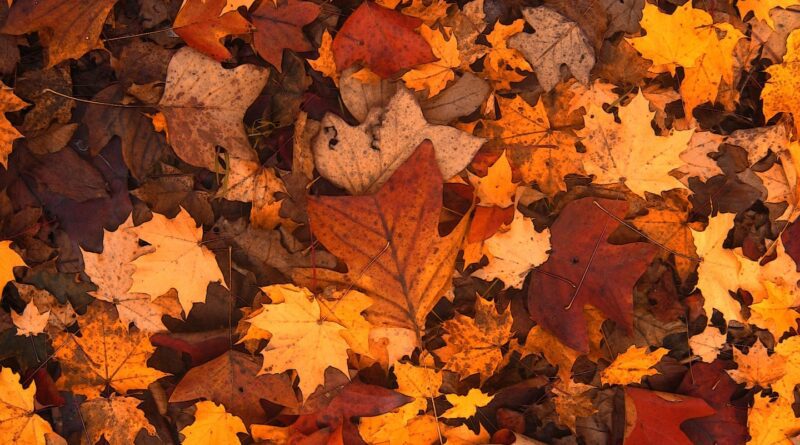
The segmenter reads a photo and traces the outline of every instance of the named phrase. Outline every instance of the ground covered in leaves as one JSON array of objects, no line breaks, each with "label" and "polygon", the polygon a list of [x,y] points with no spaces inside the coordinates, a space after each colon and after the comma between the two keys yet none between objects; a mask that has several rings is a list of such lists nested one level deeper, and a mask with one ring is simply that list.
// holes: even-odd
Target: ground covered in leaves
[{"label": "ground covered in leaves", "polygon": [[800,382],[798,173],[800,162],[800,4],[799,0],[331,0],[10,0],[0,2],[0,395],[0,444],[233,444],[244,443],[339,444],[790,444],[798,441],[797,386]]}]

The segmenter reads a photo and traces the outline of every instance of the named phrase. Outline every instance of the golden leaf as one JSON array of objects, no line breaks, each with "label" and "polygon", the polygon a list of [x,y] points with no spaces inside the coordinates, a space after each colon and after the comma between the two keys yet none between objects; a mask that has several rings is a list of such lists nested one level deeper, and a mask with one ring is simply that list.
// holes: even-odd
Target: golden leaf
[{"label": "golden leaf", "polygon": [[241,442],[237,436],[238,433],[248,433],[241,419],[226,412],[224,406],[215,404],[209,401],[202,401],[195,404],[196,410],[194,415],[195,421],[179,431],[184,437],[181,445],[203,445],[211,443],[218,445],[240,445]]},{"label": "golden leaf", "polygon": [[13,141],[18,138],[23,137],[11,124],[3,113],[17,111],[25,108],[28,104],[15,96],[13,90],[0,81],[0,164],[7,168],[7,159],[12,150]]},{"label": "golden leaf", "polygon": [[36,445],[44,445],[46,441],[46,434],[53,431],[49,423],[35,413],[34,398],[36,391],[36,384],[32,382],[28,388],[23,388],[19,376],[9,368],[0,368],[0,444],[5,445],[25,444]]},{"label": "golden leaf", "polygon": [[652,369],[670,351],[660,347],[654,351],[650,352],[647,347],[638,348],[632,344],[625,352],[617,356],[611,364],[601,372],[601,383],[606,384],[615,385],[613,384],[625,385],[633,383],[639,383],[643,377],[657,374],[658,370]]},{"label": "golden leaf", "polygon": [[484,393],[480,389],[472,388],[467,394],[463,396],[452,394],[447,394],[446,399],[453,406],[444,412],[440,417],[450,419],[462,418],[467,419],[472,417],[477,413],[477,409],[487,405],[492,401],[494,397]]}]

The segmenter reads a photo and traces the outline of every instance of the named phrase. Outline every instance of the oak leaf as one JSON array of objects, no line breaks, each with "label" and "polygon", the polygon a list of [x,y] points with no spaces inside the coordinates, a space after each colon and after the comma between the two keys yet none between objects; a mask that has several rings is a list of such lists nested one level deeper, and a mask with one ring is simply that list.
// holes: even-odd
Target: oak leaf
[{"label": "oak leaf", "polygon": [[541,6],[534,8],[524,8],[522,13],[526,20],[534,29],[535,33],[531,34],[527,33],[516,35],[508,39],[508,45],[520,51],[531,64],[540,84],[545,91],[551,91],[561,79],[561,66],[566,65],[574,77],[584,84],[589,84],[589,73],[595,63],[595,55],[591,44],[580,27],[560,14],[546,7]]},{"label": "oak leaf", "polygon": [[[267,331],[272,334],[268,344],[262,352],[264,362],[259,374],[272,373],[280,373],[290,369],[296,370],[299,377],[299,386],[304,398],[308,398],[319,386],[325,384],[325,370],[330,366],[348,375],[347,356],[348,344],[340,333],[346,327],[336,322],[329,321],[321,315],[320,305],[308,290],[285,284],[279,291],[284,299],[282,303],[263,305],[261,311],[248,320],[255,328]],[[279,289],[273,289],[269,294]]]},{"label": "oak leaf", "polygon": [[93,49],[104,47],[99,37],[107,17],[117,0],[89,0],[78,2],[67,0],[19,0],[12,4],[4,25],[0,30],[4,34],[20,35],[37,32],[43,44],[47,49],[46,56],[47,68],[52,67],[67,59],[77,59]]},{"label": "oak leaf", "polygon": [[454,394],[447,394],[446,399],[453,406],[440,415],[444,418],[451,419],[461,418],[466,419],[473,417],[477,413],[477,409],[485,406],[491,402],[494,397],[484,393],[480,389],[472,388],[466,395],[462,396]]},{"label": "oak leaf", "polygon": [[27,388],[23,388],[19,376],[9,368],[0,368],[0,431],[0,443],[5,445],[20,444],[44,445],[46,441],[46,435],[53,432],[51,425],[35,412],[34,401],[36,390],[36,383],[31,383]]},{"label": "oak leaf", "polygon": [[640,93],[633,98],[630,104],[619,109],[620,124],[616,122],[613,115],[605,112],[599,105],[591,105],[585,117],[585,128],[577,132],[586,148],[584,165],[586,172],[595,176],[597,182],[603,184],[623,183],[633,192],[643,197],[646,191],[657,194],[670,189],[684,187],[679,181],[668,173],[684,164],[679,156],[686,148],[694,130],[674,131],[669,136],[656,136],[650,123],[655,113],[649,111],[649,101]]},{"label": "oak leaf", "polygon": [[228,36],[249,33],[254,27],[240,14],[234,9],[228,12],[224,12],[228,5],[225,0],[187,0],[183,4],[172,26],[174,32],[182,38],[191,47],[219,61],[230,59],[231,54],[220,41]]},{"label": "oak leaf", "polygon": [[633,383],[639,383],[643,377],[654,375],[659,372],[653,368],[669,352],[667,349],[659,348],[652,352],[646,347],[639,348],[631,345],[625,352],[617,356],[611,364],[601,372],[601,383],[606,384],[615,385],[613,384],[625,385]]},{"label": "oak leaf", "polygon": [[448,126],[428,124],[413,94],[406,89],[400,88],[388,104],[385,110],[372,109],[364,122],[356,127],[349,126],[343,119],[332,113],[326,114],[321,123],[321,130],[312,144],[316,166],[322,176],[353,194],[361,195],[376,192],[415,151],[420,143],[427,139],[432,142],[441,175],[448,179],[464,169],[485,140]]},{"label": "oak leaf", "polygon": [[247,434],[247,430],[241,419],[226,412],[225,407],[208,401],[203,401],[195,404],[194,422],[180,430],[184,438],[181,443],[185,445],[199,445],[211,443],[222,445],[239,445],[241,442],[237,436],[238,432]]},{"label": "oak leaf", "polygon": [[30,301],[26,306],[21,315],[12,311],[11,316],[13,322],[17,329],[17,335],[26,336],[34,336],[43,333],[47,325],[50,318],[50,310],[40,313],[34,301]]},{"label": "oak leaf", "polygon": [[0,81],[0,164],[7,168],[7,159],[12,150],[13,141],[22,137],[22,134],[12,126],[3,113],[18,111],[29,105],[15,96],[13,90]]},{"label": "oak leaf", "polygon": [[310,52],[313,48],[303,34],[302,27],[314,21],[321,11],[321,6],[310,1],[288,0],[280,2],[263,1],[251,14],[256,28],[253,38],[253,44],[259,55],[276,68],[280,72],[282,68],[283,50],[287,49],[297,52]]},{"label": "oak leaf", "polygon": [[91,439],[91,443],[96,443],[103,439],[111,445],[121,445],[133,443],[139,433],[143,428],[151,437],[156,435],[155,429],[146,418],[144,412],[137,408],[141,401],[132,397],[112,396],[108,398],[95,398],[82,403],[80,407],[80,413],[86,426],[85,434]]},{"label": "oak leaf", "polygon": [[[376,327],[392,330],[399,335],[410,335],[418,346],[424,331],[425,319],[434,306],[450,287],[452,268],[465,228],[462,223],[447,237],[439,237],[437,226],[442,203],[442,176],[434,157],[434,149],[430,141],[425,141],[374,195],[347,197],[309,197],[308,212],[313,233],[327,249],[345,261],[350,269],[347,275],[318,269],[314,275],[317,280],[342,283],[344,287],[354,286],[363,290],[373,298],[373,304],[366,311],[368,320]],[[299,271],[293,277],[307,283],[312,277],[312,271]]]},{"label": "oak leaf", "polygon": [[230,157],[257,162],[257,155],[250,146],[242,119],[246,109],[255,99],[267,83],[268,72],[262,68],[251,65],[242,65],[229,71],[215,61],[190,48],[183,48],[176,53],[170,61],[164,93],[159,104],[167,122],[172,147],[180,158],[189,164],[215,171],[220,167],[216,146],[223,146]]},{"label": "oak leaf", "polygon": [[157,213],[153,214],[153,219],[139,226],[130,229],[139,239],[148,243],[153,247],[152,251],[135,259],[132,263],[135,267],[132,284],[128,292],[134,294],[140,293],[150,295],[151,301],[175,288],[178,293],[178,298],[184,313],[188,315],[194,304],[204,302],[208,284],[214,281],[224,285],[224,278],[214,255],[202,242],[203,232],[202,227],[197,227],[194,220],[185,210],[181,209],[173,220]]},{"label": "oak leaf", "polygon": [[108,386],[123,394],[133,390],[146,388],[150,383],[168,374],[148,367],[146,363],[155,349],[150,343],[148,335],[137,330],[130,330],[119,321],[112,304],[96,301],[89,305],[86,314],[78,318],[80,337],[74,333],[63,333],[54,340],[55,355],[62,367],[63,375],[58,381],[59,386],[90,398],[97,398]]},{"label": "oak leaf", "polygon": [[[627,329],[633,329],[633,307],[632,288],[649,264],[657,248],[652,245],[641,243],[614,245],[607,243],[608,235],[617,224],[606,211],[618,218],[624,217],[627,207],[627,203],[602,199],[583,198],[566,205],[550,229],[552,249],[549,258],[532,274],[528,296],[528,306],[532,319],[559,338],[564,344],[578,351],[588,352],[588,336],[583,309],[586,304],[594,305],[605,315]],[[611,275],[616,279],[607,280]]]},{"label": "oak leaf", "polygon": [[414,31],[422,24],[422,20],[402,14],[369,1],[365,1],[348,17],[334,38],[332,48],[336,66],[340,72],[359,62],[384,79],[403,69],[426,63],[436,62],[436,57],[423,37]]}]

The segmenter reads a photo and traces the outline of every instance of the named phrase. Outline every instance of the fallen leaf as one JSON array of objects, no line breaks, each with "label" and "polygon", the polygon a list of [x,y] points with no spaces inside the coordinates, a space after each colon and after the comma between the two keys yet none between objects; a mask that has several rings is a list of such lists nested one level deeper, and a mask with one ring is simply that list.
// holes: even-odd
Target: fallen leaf
[{"label": "fallen leaf", "polygon": [[145,417],[144,412],[137,408],[141,401],[135,398],[129,397],[112,396],[108,398],[96,398],[80,403],[80,414],[86,425],[85,434],[91,439],[92,443],[96,443],[103,439],[111,445],[131,444],[136,438],[138,433],[143,429],[151,436],[156,436],[156,430]]},{"label": "fallen leaf", "polygon": [[627,385],[633,383],[639,383],[643,377],[655,375],[659,372],[655,369],[652,369],[669,351],[663,348],[659,348],[654,351],[649,352],[648,348],[638,348],[632,345],[628,350],[617,356],[611,364],[601,372],[601,382],[604,384],[617,385]]},{"label": "fallen leaf", "polygon": [[48,323],[50,316],[50,311],[46,311],[41,313],[34,302],[29,302],[26,306],[22,314],[20,315],[12,311],[11,315],[13,322],[17,329],[17,335],[26,336],[34,336],[43,333]]},{"label": "fallen leaf", "polygon": [[522,11],[525,20],[534,28],[535,34],[518,34],[508,39],[508,45],[520,51],[531,64],[540,84],[545,91],[551,91],[561,79],[560,66],[566,65],[574,77],[584,84],[589,84],[589,73],[595,62],[594,50],[583,32],[576,24],[550,9],[542,6],[534,8],[527,8]]},{"label": "fallen leaf", "polygon": [[23,136],[18,130],[14,128],[3,113],[18,111],[28,106],[28,104],[15,96],[13,90],[0,81],[0,164],[7,168],[7,159],[12,150],[13,141]]},{"label": "fallen leaf", "polygon": [[220,64],[196,51],[187,48],[179,50],[170,61],[164,94],[158,105],[166,117],[172,146],[178,156],[189,164],[215,171],[221,169],[216,146],[223,146],[230,157],[244,160],[257,161],[257,155],[250,146],[242,119],[246,109],[255,99],[266,84],[268,73],[262,68],[251,65],[244,65],[231,70],[224,69]]},{"label": "fallen leaf", "polygon": [[203,401],[195,404],[196,409],[194,415],[195,419],[193,423],[180,430],[180,432],[184,437],[182,444],[187,445],[199,445],[211,442],[222,445],[237,445],[241,443],[236,434],[242,433],[247,434],[247,430],[241,419],[226,412],[225,407],[208,401]]},{"label": "fallen leaf", "polygon": [[226,60],[231,58],[231,54],[221,41],[227,36],[245,34],[251,31],[253,27],[246,19],[234,9],[225,13],[228,6],[225,0],[188,0],[183,2],[182,6],[172,26],[173,31],[182,38],[192,48],[218,61]]},{"label": "fallen leaf", "polygon": [[642,443],[648,443],[652,440],[679,445],[691,445],[690,441],[681,430],[681,425],[688,420],[714,415],[714,410],[702,399],[646,390],[638,388],[625,387],[625,442],[633,444]]},{"label": "fallen leaf", "polygon": [[746,383],[748,387],[753,386],[767,387],[781,378],[786,374],[785,361],[778,355],[769,356],[766,349],[759,340],[754,345],[750,347],[748,353],[744,354],[735,348],[733,350],[734,360],[738,365],[738,369],[726,371],[737,383]]},{"label": "fallen leaf", "polygon": [[491,402],[493,397],[482,392],[481,390],[473,388],[466,395],[462,396],[451,394],[446,395],[447,401],[453,406],[444,412],[441,416],[448,419],[462,418],[467,419],[473,417],[477,412],[478,408],[485,406]]},{"label": "fallen leaf", "polygon": [[9,368],[0,368],[0,408],[0,426],[3,431],[3,442],[9,444],[19,443],[41,445],[46,444],[46,435],[53,432],[52,426],[35,412],[34,403],[34,396],[36,392],[36,383],[31,383],[27,388],[23,388],[19,375],[15,373]]},{"label": "fallen leaf", "polygon": [[268,1],[263,2],[251,13],[256,29],[253,38],[253,44],[259,55],[276,68],[280,72],[282,67],[283,51],[287,49],[297,52],[310,52],[313,48],[303,34],[302,28],[315,20],[320,13],[321,9],[320,5],[308,1],[288,0],[280,3]]}]

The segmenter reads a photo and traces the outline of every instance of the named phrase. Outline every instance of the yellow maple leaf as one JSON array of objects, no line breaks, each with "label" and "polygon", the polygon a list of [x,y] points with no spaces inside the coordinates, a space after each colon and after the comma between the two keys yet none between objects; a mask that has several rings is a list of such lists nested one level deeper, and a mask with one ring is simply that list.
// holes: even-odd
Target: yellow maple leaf
[{"label": "yellow maple leaf", "polygon": [[765,70],[770,76],[761,93],[761,98],[763,102],[763,111],[765,119],[770,119],[781,111],[793,114],[795,130],[800,134],[800,98],[796,93],[800,88],[800,30],[795,30],[788,37],[786,43],[787,51],[783,58],[782,63],[770,66]]},{"label": "yellow maple leaf", "polygon": [[15,279],[13,271],[14,267],[22,266],[26,265],[22,258],[10,247],[12,241],[0,241],[0,290],[9,282]]},{"label": "yellow maple leaf", "polygon": [[692,230],[695,248],[698,255],[703,259],[698,268],[698,281],[696,287],[701,290],[704,298],[704,307],[706,314],[712,314],[714,309],[719,310],[727,321],[744,321],[741,312],[741,306],[728,292],[738,290],[740,284],[739,273],[741,266],[740,261],[732,250],[724,248],[724,243],[730,230],[733,226],[735,215],[722,213],[708,219],[709,223],[703,232]]},{"label": "yellow maple leaf", "polygon": [[325,380],[325,371],[329,366],[339,370],[348,377],[347,356],[348,344],[340,333],[347,327],[321,316],[320,305],[309,291],[292,285],[277,285],[267,292],[269,296],[276,292],[280,292],[283,298],[283,303],[262,305],[262,310],[248,320],[253,326],[271,333],[271,340],[262,352],[264,363],[260,373],[279,373],[292,369],[296,370],[299,377],[299,387],[304,398],[309,397]]},{"label": "yellow maple leaf", "polygon": [[791,328],[797,328],[797,319],[800,318],[800,313],[793,309],[797,304],[796,297],[790,293],[784,291],[773,283],[764,281],[763,285],[767,288],[768,297],[757,303],[750,305],[751,315],[749,322],[761,327],[769,330],[777,340],[787,331]]},{"label": "yellow maple leaf", "polygon": [[0,368],[0,444],[5,445],[23,444],[38,445],[46,445],[46,435],[53,432],[51,425],[35,413],[34,398],[36,391],[36,384],[32,382],[28,388],[23,388],[19,376],[9,368]]},{"label": "yellow maple leaf", "polygon": [[155,350],[149,340],[149,335],[135,329],[129,329],[120,322],[113,305],[102,301],[94,301],[88,306],[86,314],[78,318],[80,329],[75,333],[63,333],[54,339],[55,355],[61,365],[63,374],[58,381],[58,386],[91,398],[97,398],[108,386],[123,394],[131,390],[147,388],[149,384],[168,374],[147,366],[147,361]]},{"label": "yellow maple leaf", "polygon": [[734,370],[727,370],[728,374],[738,383],[746,383],[748,387],[755,386],[759,386],[766,387],[782,378],[786,373],[786,360],[778,354],[768,355],[767,350],[759,340],[754,345],[750,347],[748,354],[744,354],[737,349],[733,348],[734,361],[738,364],[738,368]]},{"label": "yellow maple leaf", "polygon": [[623,183],[633,192],[643,197],[645,192],[657,194],[670,189],[683,187],[679,180],[669,175],[671,171],[684,164],[679,155],[685,150],[694,130],[674,131],[669,136],[657,136],[651,126],[651,121],[655,113],[650,111],[647,99],[639,92],[628,105],[619,109],[619,117],[622,123],[617,123],[612,114],[606,113],[598,104],[591,105],[584,118],[585,128],[578,132],[586,149],[584,164],[586,172],[595,176],[598,183],[603,184]]},{"label": "yellow maple leaf", "polygon": [[694,67],[698,59],[709,52],[709,46],[713,46],[717,40],[712,17],[704,10],[693,8],[691,2],[678,7],[672,14],[662,13],[657,6],[649,3],[645,4],[640,24],[647,32],[646,36],[627,39],[629,43],[647,59],[652,60],[655,66],[663,66],[674,75],[676,66],[687,68]]},{"label": "yellow maple leaf", "polygon": [[228,413],[223,405],[218,405],[210,401],[202,401],[195,404],[196,410],[194,415],[195,421],[179,431],[184,436],[183,445],[202,445],[212,443],[216,445],[240,445],[241,442],[237,436],[238,432],[247,434],[247,429],[240,418]]},{"label": "yellow maple leaf", "polygon": [[320,48],[318,49],[319,57],[313,60],[308,60],[309,65],[315,70],[332,79],[337,86],[339,82],[339,74],[336,66],[332,48],[332,42],[333,40],[327,28],[322,35]]},{"label": "yellow maple leaf", "polygon": [[178,297],[185,314],[189,313],[193,305],[205,301],[208,283],[218,282],[224,286],[224,278],[213,253],[202,244],[203,228],[198,226],[188,213],[182,207],[177,216],[171,220],[160,214],[154,213],[152,220],[131,229],[140,239],[152,245],[155,250],[132,261],[136,268],[133,277],[133,283],[128,292],[148,294],[154,300],[174,288],[178,293]]},{"label": "yellow maple leaf", "polygon": [[555,383],[553,388],[553,392],[556,396],[553,401],[557,413],[559,417],[560,423],[574,431],[576,428],[576,422],[578,417],[588,417],[597,412],[597,408],[594,404],[590,392],[594,387],[580,383],[576,383],[571,380]]},{"label": "yellow maple leaf", "polygon": [[355,353],[371,357],[370,344],[370,333],[373,326],[361,314],[372,305],[372,299],[364,293],[352,290],[339,290],[328,293],[316,299],[320,307],[321,319],[334,321],[347,329],[339,332],[348,344],[350,349]]},{"label": "yellow maple leaf", "polygon": [[462,379],[476,373],[480,375],[481,381],[485,380],[501,365],[502,355],[500,348],[509,341],[511,334],[512,318],[510,312],[506,311],[499,315],[496,309],[495,303],[478,296],[475,305],[475,318],[458,313],[453,319],[445,321],[443,325],[446,332],[443,337],[448,346],[437,351],[438,355],[445,361],[445,369],[458,373]]},{"label": "yellow maple leaf", "polygon": [[449,419],[463,418],[466,419],[470,418],[477,413],[477,408],[488,405],[492,401],[494,397],[482,392],[480,389],[472,388],[466,395],[462,396],[454,394],[447,394],[446,399],[453,406],[444,412],[441,417]]},{"label": "yellow maple leaf", "polygon": [[[449,27],[442,30],[434,30],[423,24],[420,28],[420,34],[429,44],[434,55],[440,59],[435,62],[420,65],[401,76],[406,86],[417,91],[428,90],[428,98],[436,95],[447,86],[448,82],[456,78],[453,68],[457,68],[461,63],[456,36],[449,33]],[[446,32],[449,37],[445,37]]]},{"label": "yellow maple leaf", "polygon": [[479,205],[506,208],[514,203],[514,197],[518,184],[512,181],[512,168],[504,151],[494,164],[488,167],[488,173],[482,177],[476,175],[468,172],[469,181],[475,189],[475,193],[479,201]]},{"label": "yellow maple leaf", "polygon": [[756,396],[753,406],[748,413],[748,427],[751,438],[748,444],[761,445],[789,445],[795,442],[789,439],[795,437],[800,431],[800,420],[795,416],[791,401],[781,396],[773,401],[763,396]]},{"label": "yellow maple leaf", "polygon": [[428,367],[416,366],[409,363],[398,363],[394,364],[393,370],[397,380],[398,387],[397,391],[403,394],[417,398],[427,398],[436,397],[440,394],[439,390],[442,384],[442,372]]},{"label": "yellow maple leaf", "polygon": [[704,363],[711,363],[716,359],[722,347],[725,343],[727,339],[727,335],[722,333],[715,327],[711,326],[707,326],[703,332],[697,335],[693,336],[689,339],[689,345],[693,353],[701,358]]},{"label": "yellow maple leaf", "polygon": [[657,374],[658,370],[652,369],[669,351],[663,348],[659,348],[649,353],[647,347],[638,348],[632,344],[625,352],[617,356],[611,364],[601,372],[601,382],[604,384],[617,385],[625,385],[633,383],[639,383],[643,377]]},{"label": "yellow maple leaf", "polygon": [[25,108],[28,104],[15,96],[12,89],[8,87],[0,81],[0,164],[7,168],[7,159],[12,150],[13,141],[18,138],[24,137],[11,124],[3,113],[17,111]]},{"label": "yellow maple leaf", "polygon": [[420,411],[425,409],[425,405],[416,401],[405,405],[391,412],[377,416],[362,418],[358,427],[359,433],[367,443],[375,445],[414,445],[422,443],[435,443],[439,436],[436,418],[428,414],[418,415]]},{"label": "yellow maple leaf", "polygon": [[12,310],[11,315],[14,324],[17,328],[17,335],[26,336],[34,336],[43,333],[46,326],[47,326],[50,315],[50,310],[40,313],[34,301],[30,301],[26,306],[21,316]]},{"label": "yellow maple leaf", "polygon": [[97,290],[88,293],[99,300],[115,304],[121,321],[126,326],[133,322],[141,331],[152,332],[167,331],[161,319],[164,314],[175,318],[180,318],[181,308],[176,297],[172,294],[163,295],[153,301],[148,294],[130,292],[136,267],[132,262],[142,255],[152,251],[152,247],[140,247],[137,236],[130,230],[134,227],[131,216],[113,232],[104,230],[103,251],[98,254],[81,249],[84,260],[85,272],[96,286]]},{"label": "yellow maple leaf", "polygon": [[766,22],[770,28],[775,29],[775,24],[770,15],[770,11],[775,8],[787,8],[793,6],[800,5],[800,1],[796,0],[739,0],[737,3],[737,8],[739,9],[741,17],[744,18],[749,12],[753,12],[755,18]]},{"label": "yellow maple leaf", "polygon": [[144,412],[137,408],[142,402],[136,398],[115,396],[107,398],[100,397],[83,402],[80,406],[80,412],[85,423],[86,433],[93,443],[97,443],[103,438],[111,445],[124,445],[134,443],[139,432],[143,429],[151,436],[157,435],[155,429],[146,418]]},{"label": "yellow maple leaf", "polygon": [[529,63],[518,50],[508,47],[508,38],[523,31],[525,23],[523,19],[517,19],[509,25],[504,25],[498,21],[495,25],[493,31],[487,35],[487,41],[492,46],[484,61],[484,75],[495,84],[495,90],[505,90],[510,89],[510,83],[519,82],[526,78],[515,70],[534,71]]}]

